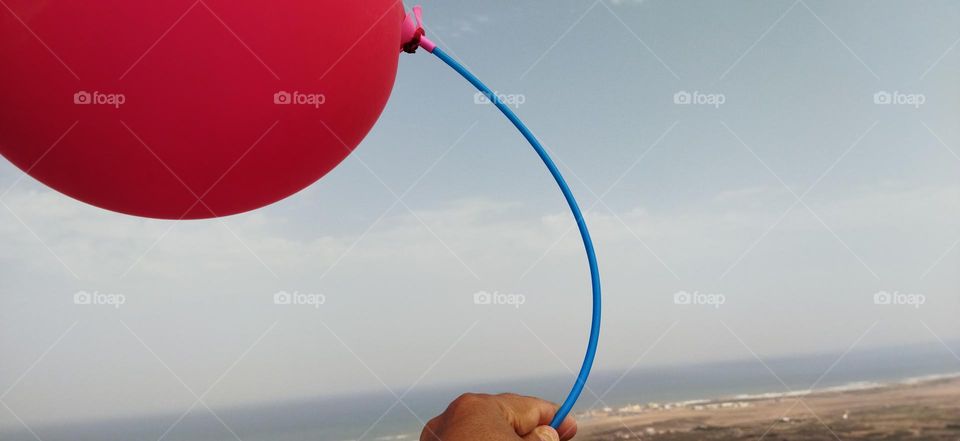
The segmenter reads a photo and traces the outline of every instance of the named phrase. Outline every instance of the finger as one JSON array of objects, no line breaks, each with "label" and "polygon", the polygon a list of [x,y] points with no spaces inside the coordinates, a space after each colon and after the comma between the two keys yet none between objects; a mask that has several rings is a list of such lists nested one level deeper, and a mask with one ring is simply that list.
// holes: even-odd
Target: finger
[{"label": "finger", "polygon": [[578,428],[577,424],[573,417],[567,416],[563,421],[557,431],[558,431],[561,441],[567,441],[573,438],[577,434]]},{"label": "finger", "polygon": [[558,408],[556,404],[537,398],[512,394],[500,394],[495,397],[506,412],[508,421],[513,425],[517,433],[521,435],[527,434],[537,427],[547,425]]},{"label": "finger", "polygon": [[560,441],[559,435],[556,430],[549,426],[545,426],[547,425],[537,427],[525,436],[523,438],[524,441]]},{"label": "finger", "polygon": [[[507,417],[519,435],[527,434],[539,426],[544,426],[549,424],[559,408],[557,404],[537,398],[510,394],[504,394],[495,396],[507,413]],[[561,439],[566,440],[572,438],[576,433],[576,423],[573,418],[568,416],[562,423],[558,431]]]}]

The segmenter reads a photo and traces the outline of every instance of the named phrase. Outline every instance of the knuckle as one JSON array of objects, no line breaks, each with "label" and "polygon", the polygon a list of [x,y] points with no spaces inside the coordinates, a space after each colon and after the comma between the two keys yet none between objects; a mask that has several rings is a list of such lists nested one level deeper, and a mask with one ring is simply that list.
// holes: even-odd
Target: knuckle
[{"label": "knuckle", "polygon": [[485,396],[481,394],[471,393],[464,393],[457,397],[451,404],[451,408],[456,409],[475,405],[481,402],[485,399]]},{"label": "knuckle", "polygon": [[428,422],[424,427],[421,433],[420,441],[440,441],[439,435],[438,433],[442,425],[441,417],[435,417]]}]

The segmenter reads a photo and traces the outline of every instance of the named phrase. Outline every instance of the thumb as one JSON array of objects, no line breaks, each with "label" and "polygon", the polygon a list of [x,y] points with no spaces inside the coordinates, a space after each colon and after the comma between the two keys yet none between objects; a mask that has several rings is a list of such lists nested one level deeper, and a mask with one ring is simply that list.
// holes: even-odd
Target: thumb
[{"label": "thumb", "polygon": [[556,430],[551,427],[546,425],[537,427],[532,431],[522,438],[525,441],[559,441],[559,436]]}]

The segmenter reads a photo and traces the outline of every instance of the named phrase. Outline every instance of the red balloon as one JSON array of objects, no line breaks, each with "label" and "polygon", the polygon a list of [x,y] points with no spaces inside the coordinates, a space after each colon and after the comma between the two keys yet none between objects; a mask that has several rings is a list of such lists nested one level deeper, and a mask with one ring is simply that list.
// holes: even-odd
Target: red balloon
[{"label": "red balloon", "polygon": [[152,218],[189,219],[225,216],[255,209],[287,197],[313,183],[339,164],[364,138],[383,110],[395,81],[404,12],[399,0],[171,0],[155,1],[107,0],[4,0],[9,8],[0,8],[0,154],[39,181],[74,198],[113,211]]}]

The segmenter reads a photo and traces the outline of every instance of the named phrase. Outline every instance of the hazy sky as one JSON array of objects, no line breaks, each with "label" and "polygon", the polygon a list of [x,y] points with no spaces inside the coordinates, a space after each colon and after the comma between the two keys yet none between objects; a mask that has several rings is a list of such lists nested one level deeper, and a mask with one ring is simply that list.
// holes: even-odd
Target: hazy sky
[{"label": "hazy sky", "polygon": [[[960,6],[956,2],[702,1],[625,0],[493,1],[424,1],[429,34],[500,93],[524,97],[518,111],[557,157],[584,208],[599,251],[605,298],[603,338],[596,369],[621,372],[632,366],[777,356],[960,338],[960,248]],[[53,192],[0,161],[0,400],[29,424],[185,409],[200,395],[212,406],[349,392],[436,384],[562,373],[579,366],[588,328],[589,280],[581,245],[561,196],[531,149],[492,107],[475,103],[473,90],[433,57],[402,55],[396,87],[383,117],[356,154],[311,188],[272,206],[228,219],[174,223],[126,217],[91,207]],[[474,305],[474,293],[482,290],[524,296],[523,305]],[[77,291],[124,296],[121,307],[73,304]],[[274,305],[275,292],[323,294],[323,305]],[[679,290],[725,301],[719,306],[674,304]],[[881,291],[900,294],[893,299],[923,299],[920,305],[876,305],[874,295]],[[0,405],[0,427],[19,426],[13,414]],[[684,90],[705,104],[677,104]]]}]

